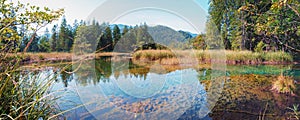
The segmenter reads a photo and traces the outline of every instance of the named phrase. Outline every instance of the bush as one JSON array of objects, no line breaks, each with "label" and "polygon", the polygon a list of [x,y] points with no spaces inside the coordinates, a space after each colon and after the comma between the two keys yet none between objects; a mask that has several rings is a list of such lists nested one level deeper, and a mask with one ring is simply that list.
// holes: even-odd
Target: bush
[{"label": "bush", "polygon": [[263,48],[265,47],[265,43],[264,45],[263,41],[260,41],[254,49],[255,52],[259,52],[259,53],[263,52]]}]

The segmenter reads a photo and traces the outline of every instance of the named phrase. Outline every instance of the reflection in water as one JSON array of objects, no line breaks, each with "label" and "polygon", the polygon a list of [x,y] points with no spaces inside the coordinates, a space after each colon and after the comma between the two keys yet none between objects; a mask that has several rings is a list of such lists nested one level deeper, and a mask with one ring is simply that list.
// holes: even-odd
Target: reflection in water
[{"label": "reflection in water", "polygon": [[[123,61],[113,62],[114,68],[113,73],[108,76],[104,76],[104,79],[109,79],[109,82],[101,80],[97,85],[92,86],[78,86],[80,99],[85,103],[93,102],[85,108],[96,118],[115,119],[119,119],[123,118],[132,119],[177,119],[189,109],[193,106],[198,106],[198,112],[202,107],[202,111],[208,111],[206,107],[207,101],[206,103],[205,91],[198,81],[197,75],[197,71],[190,69],[175,71],[168,73],[162,73],[156,69],[161,66],[157,65],[152,68],[147,68],[135,65],[129,61],[129,64]],[[194,116],[199,118],[204,117],[194,110]],[[105,70],[100,70],[100,67],[95,70],[105,72]],[[194,101],[202,102],[197,104]],[[107,69],[111,74],[111,69]],[[96,61],[94,65],[98,65]],[[89,91],[85,91],[88,87]],[[96,78],[97,80],[99,75],[98,74]],[[103,62],[99,65],[105,64]]]},{"label": "reflection in water", "polygon": [[[65,89],[67,91],[59,104],[62,110],[70,109],[77,104],[89,103],[86,107],[81,107],[65,114],[66,119],[92,119],[96,118],[119,119],[161,119],[165,118],[184,119],[199,119],[203,117],[206,119],[256,119],[261,118],[264,112],[265,119],[287,119],[290,115],[286,107],[290,107],[294,104],[300,104],[299,98],[300,92],[298,84],[295,96],[282,94],[278,94],[270,90],[278,75],[282,72],[286,75],[293,76],[296,82],[299,82],[300,71],[299,66],[227,66],[226,79],[223,90],[221,91],[222,95],[210,113],[206,116],[208,109],[208,104],[207,92],[212,84],[211,77],[211,73],[218,73],[218,71],[207,68],[199,69],[186,69],[182,70],[176,69],[171,69],[166,73],[156,72],[150,68],[136,65],[129,61],[129,65],[123,61],[114,62],[113,65],[117,64],[118,68],[112,69],[112,63],[106,59],[101,59],[91,63],[87,62],[83,63],[79,70],[71,75],[64,72],[58,73],[57,82],[53,87],[53,90]],[[129,82],[138,87],[140,91],[135,92],[140,95],[145,89],[149,90],[152,83],[151,77],[158,76],[158,78],[163,78],[164,83],[161,89],[150,97],[137,97],[131,94],[130,89],[122,89],[122,87],[131,85],[124,83]],[[50,74],[46,70],[37,74]],[[65,100],[74,102],[73,103],[67,102]],[[120,85],[121,81],[124,86]],[[158,90],[153,88],[153,91]]]}]

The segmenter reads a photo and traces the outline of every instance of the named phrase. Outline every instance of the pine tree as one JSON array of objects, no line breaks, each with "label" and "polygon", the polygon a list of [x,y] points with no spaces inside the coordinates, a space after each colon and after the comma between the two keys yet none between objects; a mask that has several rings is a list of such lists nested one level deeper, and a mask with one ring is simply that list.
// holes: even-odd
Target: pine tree
[{"label": "pine tree", "polygon": [[50,44],[48,39],[47,36],[45,36],[41,37],[41,38],[38,45],[39,52],[50,52]]},{"label": "pine tree", "polygon": [[123,33],[122,31],[122,36],[124,36],[129,30],[128,26],[124,26]]},{"label": "pine tree", "polygon": [[113,29],[113,40],[114,38],[113,43],[114,41],[114,47],[116,43],[117,44],[121,37],[120,29],[119,29],[118,25],[115,25]]},{"label": "pine tree", "polygon": [[57,51],[58,51],[58,36],[57,29],[57,25],[54,25],[52,29],[52,35],[50,41],[50,47],[52,52]]},{"label": "pine tree", "polygon": [[67,47],[66,43],[69,43],[65,41],[69,40],[67,38],[68,34],[67,33],[67,22],[65,16],[62,18],[62,22],[61,22],[58,38],[58,42],[59,40],[57,47],[59,52],[66,51]]},{"label": "pine tree", "polygon": [[105,48],[102,50],[108,52],[113,50],[113,42],[112,33],[110,27],[106,27],[103,34],[100,38],[100,42],[99,40],[100,46],[98,47],[103,48]]}]

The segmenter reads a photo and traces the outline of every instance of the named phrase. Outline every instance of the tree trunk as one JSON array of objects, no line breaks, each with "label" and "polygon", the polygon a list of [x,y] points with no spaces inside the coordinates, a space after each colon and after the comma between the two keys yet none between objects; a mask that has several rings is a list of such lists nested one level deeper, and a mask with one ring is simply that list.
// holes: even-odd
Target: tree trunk
[{"label": "tree trunk", "polygon": [[27,44],[24,50],[23,49],[23,53],[26,53],[27,51],[27,50],[34,39],[36,35],[36,32],[34,32],[30,40]]}]

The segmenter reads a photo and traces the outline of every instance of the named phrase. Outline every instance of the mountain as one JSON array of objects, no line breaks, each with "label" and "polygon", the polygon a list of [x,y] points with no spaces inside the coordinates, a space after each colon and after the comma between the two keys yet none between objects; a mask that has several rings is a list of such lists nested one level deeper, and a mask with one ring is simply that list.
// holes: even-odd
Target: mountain
[{"label": "mountain", "polygon": [[[178,30],[180,31],[176,31],[178,32],[182,34],[187,38],[193,38],[197,36],[197,34],[193,33],[192,33],[188,31]],[[110,27],[113,31],[114,26],[117,25],[120,29],[122,32],[125,26],[131,27],[129,26],[131,25],[118,24],[111,24]],[[169,27],[161,25],[156,25],[158,26],[153,26],[155,30],[156,29],[163,29],[163,27],[166,27],[166,29],[164,30],[171,29],[173,30],[171,31],[175,31],[175,30]],[[152,28],[150,25],[149,28]]]},{"label": "mountain", "polygon": [[188,38],[193,38],[197,36],[197,34],[186,31],[179,30],[178,32],[182,33],[182,34]]},{"label": "mountain", "polygon": [[173,29],[165,26],[159,25],[152,27],[148,27],[148,32],[156,43],[157,43],[169,46],[169,45],[173,44],[177,44],[183,42],[187,41],[186,40],[186,37],[181,33],[177,31],[176,31]]},{"label": "mountain", "polygon": [[[136,26],[131,28],[127,33],[123,35],[116,45],[113,47],[119,52],[127,52],[134,51],[138,49],[145,49],[154,48],[152,49],[161,48],[167,48],[184,49],[189,48],[189,45],[190,41],[193,37],[190,32],[181,31],[177,31],[169,27],[161,25],[154,26],[140,25],[141,26]],[[119,28],[123,28],[126,26],[118,24]],[[113,27],[116,25],[112,25],[109,27]]]}]

